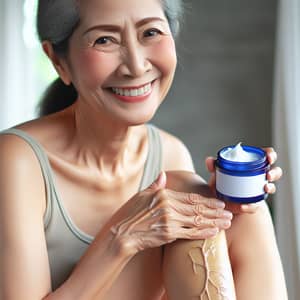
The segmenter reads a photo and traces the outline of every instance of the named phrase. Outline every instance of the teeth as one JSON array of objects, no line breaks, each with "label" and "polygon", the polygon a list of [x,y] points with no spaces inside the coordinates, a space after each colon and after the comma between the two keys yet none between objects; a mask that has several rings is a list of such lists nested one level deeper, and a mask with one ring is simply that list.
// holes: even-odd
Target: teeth
[{"label": "teeth", "polygon": [[141,96],[147,93],[151,90],[151,83],[148,84],[140,88],[136,89],[128,89],[116,88],[112,88],[113,93],[123,96],[128,96],[132,97]]}]

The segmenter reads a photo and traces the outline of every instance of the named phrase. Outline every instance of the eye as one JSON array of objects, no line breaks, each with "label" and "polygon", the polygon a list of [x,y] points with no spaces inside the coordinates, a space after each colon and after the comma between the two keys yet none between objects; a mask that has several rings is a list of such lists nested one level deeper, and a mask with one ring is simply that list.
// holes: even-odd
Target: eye
[{"label": "eye", "polygon": [[155,28],[151,28],[151,29],[146,30],[143,35],[145,37],[154,37],[163,33],[159,30]]},{"label": "eye", "polygon": [[104,36],[105,35],[98,37],[97,36],[93,39],[94,41],[92,45],[93,48],[100,51],[106,52],[110,52],[116,50],[121,45],[117,36],[110,36],[112,35]]},{"label": "eye", "polygon": [[103,37],[98,38],[95,42],[95,45],[107,45],[114,41],[112,37],[105,36]]}]

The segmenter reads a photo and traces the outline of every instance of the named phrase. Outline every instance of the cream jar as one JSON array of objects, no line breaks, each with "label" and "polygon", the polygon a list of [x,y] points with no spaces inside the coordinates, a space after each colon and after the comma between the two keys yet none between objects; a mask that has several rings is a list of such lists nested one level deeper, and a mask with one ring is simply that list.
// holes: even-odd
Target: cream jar
[{"label": "cream jar", "polygon": [[222,200],[226,200],[241,203],[254,203],[266,199],[268,194],[264,192],[264,187],[267,182],[266,176],[269,166],[265,151],[260,148],[249,146],[245,146],[240,143],[235,146],[228,146],[223,148],[218,152],[218,156],[215,164],[216,166],[216,187],[217,197]]}]

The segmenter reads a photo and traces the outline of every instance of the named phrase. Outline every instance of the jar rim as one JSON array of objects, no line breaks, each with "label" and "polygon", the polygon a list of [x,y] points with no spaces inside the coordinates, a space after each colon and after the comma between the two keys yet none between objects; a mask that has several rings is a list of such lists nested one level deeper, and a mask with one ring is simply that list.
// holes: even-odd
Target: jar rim
[{"label": "jar rim", "polygon": [[222,154],[224,152],[235,147],[235,145],[232,145],[224,147],[218,151],[218,156],[216,162],[216,166],[220,168],[223,168],[229,170],[245,171],[254,170],[258,170],[258,169],[266,167],[268,164],[266,153],[263,149],[254,146],[242,145],[243,150],[244,150],[251,153],[255,153],[259,157],[257,160],[244,162],[236,161],[229,160],[223,157]]}]

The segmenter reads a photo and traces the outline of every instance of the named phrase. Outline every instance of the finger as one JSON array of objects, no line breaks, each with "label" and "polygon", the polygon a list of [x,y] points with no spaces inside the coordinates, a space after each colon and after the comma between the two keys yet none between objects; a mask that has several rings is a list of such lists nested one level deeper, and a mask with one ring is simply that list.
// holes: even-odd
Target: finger
[{"label": "finger", "polygon": [[207,218],[221,218],[232,219],[233,216],[231,212],[223,209],[224,208],[216,208],[212,209],[202,204],[191,205],[187,205],[182,203],[177,204],[174,208],[175,211],[182,215],[190,216],[201,215]]},{"label": "finger", "polygon": [[[180,228],[188,229],[192,229],[203,230],[213,228],[218,228],[218,230],[228,229],[231,225],[232,214],[229,212],[224,213],[224,211],[218,210],[218,214],[223,217],[215,218],[208,218],[201,215],[193,215],[191,216],[183,215],[175,211],[170,210],[170,208],[160,208],[152,215],[152,221],[150,227],[151,230],[157,232],[163,236],[165,240],[170,240],[181,237],[177,235]],[[206,212],[210,215],[215,215],[216,211],[212,212],[208,212],[214,210],[210,210]],[[183,238],[187,238],[187,236],[180,236]],[[198,238],[198,234],[194,237]]]},{"label": "finger", "polygon": [[283,173],[282,169],[280,167],[276,167],[272,169],[267,173],[267,178],[269,182],[273,182],[278,180],[282,177]]},{"label": "finger", "polygon": [[240,213],[255,213],[257,211],[261,204],[262,203],[258,202],[256,203],[246,204],[242,204],[240,207]]},{"label": "finger", "polygon": [[266,184],[264,188],[265,192],[269,194],[273,194],[276,193],[276,188],[275,184],[271,183],[267,183],[269,184]]},{"label": "finger", "polygon": [[271,165],[275,163],[277,159],[277,154],[274,149],[275,148],[270,147],[266,147],[268,148],[264,148],[262,149],[266,152],[267,158],[268,160]]},{"label": "finger", "polygon": [[207,157],[205,160],[206,166],[208,171],[211,173],[215,171],[215,158],[213,157]]},{"label": "finger", "polygon": [[220,230],[219,229],[215,227],[216,228],[210,228],[200,229],[200,230],[196,228],[184,228],[178,229],[177,236],[177,238],[182,239],[187,239],[196,240],[212,238],[218,234]]},{"label": "finger", "polygon": [[216,173],[212,173],[210,179],[209,178],[209,182],[208,184],[211,189],[212,190],[214,191],[216,187]]},{"label": "finger", "polygon": [[232,202],[226,202],[226,209],[230,211],[234,214],[249,213],[255,213],[257,210],[259,206],[259,202],[255,203],[245,204],[236,203]]},{"label": "finger", "polygon": [[206,206],[210,208],[215,208],[215,209],[219,208],[223,208],[225,207],[225,203],[215,198],[208,198],[196,193],[184,193],[172,191],[169,192],[169,197],[172,199],[182,202],[186,204],[194,205],[201,204]]},{"label": "finger", "polygon": [[167,179],[166,177],[166,173],[162,171],[158,176],[156,179],[147,189],[153,191],[157,191],[157,190],[165,188]]},{"label": "finger", "polygon": [[180,216],[180,217],[177,223],[182,224],[183,227],[193,228],[194,227],[201,229],[203,229],[213,227],[211,228],[216,227],[220,229],[228,229],[231,225],[231,220],[229,219],[209,219],[205,218],[202,216],[197,215],[192,217],[184,216]]},{"label": "finger", "polygon": [[197,228],[186,228],[183,227],[176,229],[176,231],[170,231],[169,229],[165,228],[155,228],[155,237],[158,238],[166,243],[172,242],[173,241],[177,239],[189,239],[194,240],[207,239],[216,236],[219,232],[220,231],[218,227],[210,228],[199,229]]},{"label": "finger", "polygon": [[212,227],[217,227],[220,229],[228,229],[231,225],[231,215],[228,214],[226,217],[214,218],[207,218],[202,215],[198,215],[188,216],[180,214],[174,211],[171,212],[170,209],[161,208],[154,213],[152,221],[154,221],[151,226],[151,228],[161,228],[170,229],[174,231],[174,228],[185,227],[191,228],[196,227],[202,229]]}]

